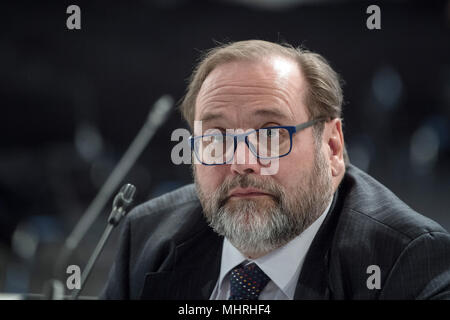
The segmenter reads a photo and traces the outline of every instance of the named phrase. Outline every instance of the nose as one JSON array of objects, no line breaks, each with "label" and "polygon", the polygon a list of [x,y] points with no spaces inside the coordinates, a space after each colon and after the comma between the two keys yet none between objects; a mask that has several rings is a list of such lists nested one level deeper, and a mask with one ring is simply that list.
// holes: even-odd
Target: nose
[{"label": "nose", "polygon": [[257,157],[251,152],[244,141],[238,141],[236,149],[230,169],[233,173],[242,175],[252,173],[256,174],[260,174],[261,166],[259,162]]}]

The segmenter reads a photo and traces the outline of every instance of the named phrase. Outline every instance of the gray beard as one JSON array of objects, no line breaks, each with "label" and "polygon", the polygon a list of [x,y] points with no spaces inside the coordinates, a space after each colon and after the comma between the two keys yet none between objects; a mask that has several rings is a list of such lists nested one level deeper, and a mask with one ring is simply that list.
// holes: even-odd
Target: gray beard
[{"label": "gray beard", "polygon": [[[280,186],[269,177],[252,175],[243,175],[227,178],[217,190],[211,193],[207,193],[202,190],[194,173],[195,183],[204,214],[210,226],[219,234],[226,237],[240,252],[247,255],[262,256],[284,245],[307,229],[321,214],[328,205],[332,195],[332,184],[328,166],[323,155],[317,150],[315,155],[316,161],[312,172],[300,182],[291,196]],[[275,195],[269,199],[265,197],[261,199],[236,199],[228,200],[227,195],[229,191],[236,187],[254,187]]]}]

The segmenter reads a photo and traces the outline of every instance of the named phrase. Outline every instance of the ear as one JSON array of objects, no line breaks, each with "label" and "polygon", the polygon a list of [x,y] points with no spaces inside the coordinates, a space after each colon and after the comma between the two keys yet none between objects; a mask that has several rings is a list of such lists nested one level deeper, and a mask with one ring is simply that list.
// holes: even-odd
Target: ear
[{"label": "ear", "polygon": [[333,177],[339,177],[344,173],[345,169],[344,156],[343,157],[344,149],[344,142],[341,119],[333,119],[325,124],[324,133],[324,137],[327,148],[331,171]]}]

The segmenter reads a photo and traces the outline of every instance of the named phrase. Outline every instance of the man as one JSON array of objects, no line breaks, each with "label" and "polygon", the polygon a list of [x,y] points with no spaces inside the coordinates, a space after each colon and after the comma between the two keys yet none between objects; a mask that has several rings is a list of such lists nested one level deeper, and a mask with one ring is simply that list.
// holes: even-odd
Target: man
[{"label": "man", "polygon": [[[195,70],[181,106],[182,112],[194,132],[191,142],[195,163],[193,167],[195,185],[189,185],[141,205],[129,214],[124,227],[118,255],[103,295],[107,299],[229,299],[233,300],[282,299],[450,299],[450,235],[436,223],[416,213],[381,184],[349,163],[345,150],[341,118],[342,92],[338,76],[319,54],[263,41],[251,40],[220,46],[208,52]],[[203,152],[212,143],[221,147],[209,155]],[[274,150],[267,148],[267,139],[276,137]],[[275,171],[267,173],[267,169],[274,164]],[[201,120],[201,129],[193,124]],[[243,129],[239,133],[230,129]]]}]

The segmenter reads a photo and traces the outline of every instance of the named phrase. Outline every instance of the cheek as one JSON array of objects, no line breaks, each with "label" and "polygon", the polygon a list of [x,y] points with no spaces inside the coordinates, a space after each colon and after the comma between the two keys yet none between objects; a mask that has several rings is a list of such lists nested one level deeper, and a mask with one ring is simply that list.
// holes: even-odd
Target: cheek
[{"label": "cheek", "polygon": [[217,189],[221,185],[225,178],[224,173],[222,166],[212,166],[196,165],[196,173],[197,179],[201,186],[206,190],[211,191]]},{"label": "cheek", "polygon": [[278,172],[274,175],[273,175],[269,177],[275,181],[278,185],[282,186],[285,190],[289,191],[294,183],[297,179],[297,175],[299,170],[298,166],[293,166],[291,161],[286,161],[289,159],[280,159],[279,168]]},{"label": "cheek", "polygon": [[288,156],[291,168],[292,167],[297,168],[297,171],[310,170],[313,168],[315,159],[315,145],[312,137],[302,137],[302,139],[294,140],[293,146],[291,152]]},{"label": "cheek", "polygon": [[293,149],[289,155],[285,157],[280,159],[280,163],[279,170],[277,174],[273,176],[275,180],[289,190],[295,189],[298,184],[301,184],[313,169],[314,165],[314,151],[307,151],[303,149],[295,148],[297,149]]}]

